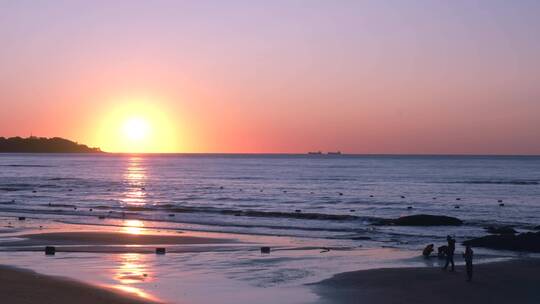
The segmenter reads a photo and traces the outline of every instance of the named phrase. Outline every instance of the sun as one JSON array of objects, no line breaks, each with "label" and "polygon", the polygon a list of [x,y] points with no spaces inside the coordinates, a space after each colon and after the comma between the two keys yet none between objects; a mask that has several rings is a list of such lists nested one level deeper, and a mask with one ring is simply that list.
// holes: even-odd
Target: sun
[{"label": "sun", "polygon": [[113,106],[104,110],[99,127],[96,131],[96,141],[102,150],[107,152],[124,153],[170,153],[177,152],[179,148],[178,120],[173,120],[169,115],[170,112],[165,105],[161,105],[154,100],[137,100],[131,98],[126,100],[117,100]]},{"label": "sun", "polygon": [[122,126],[122,130],[125,135],[129,140],[138,141],[144,140],[146,138],[150,135],[151,127],[147,119],[140,117],[132,117],[127,119],[126,119]]}]

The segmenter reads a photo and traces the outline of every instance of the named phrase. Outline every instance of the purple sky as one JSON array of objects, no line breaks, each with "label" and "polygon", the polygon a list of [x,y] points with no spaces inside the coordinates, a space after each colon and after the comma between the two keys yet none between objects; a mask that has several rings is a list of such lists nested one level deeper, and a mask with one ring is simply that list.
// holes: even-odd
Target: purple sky
[{"label": "purple sky", "polygon": [[106,146],[106,140],[96,131],[109,110],[125,99],[140,99],[166,114],[179,139],[172,150],[180,152],[304,152],[310,150],[340,150],[351,153],[463,153],[486,154],[540,154],[540,1],[180,1],[5,1],[0,1],[0,136],[29,135],[60,136],[97,146]]}]

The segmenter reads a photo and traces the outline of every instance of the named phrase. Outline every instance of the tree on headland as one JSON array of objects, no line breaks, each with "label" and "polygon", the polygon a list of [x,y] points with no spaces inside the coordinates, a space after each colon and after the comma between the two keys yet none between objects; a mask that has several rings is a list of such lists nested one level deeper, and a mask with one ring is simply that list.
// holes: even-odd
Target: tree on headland
[{"label": "tree on headland", "polygon": [[27,138],[17,137],[12,137],[8,138],[0,137],[0,153],[103,153],[99,148],[91,148],[85,145],[65,139],[57,137],[49,138],[32,136]]}]

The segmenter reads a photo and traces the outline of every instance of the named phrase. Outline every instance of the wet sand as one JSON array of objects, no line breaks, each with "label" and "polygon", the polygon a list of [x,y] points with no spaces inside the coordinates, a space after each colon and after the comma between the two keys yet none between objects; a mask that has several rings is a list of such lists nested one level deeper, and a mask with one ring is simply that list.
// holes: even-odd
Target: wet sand
[{"label": "wet sand", "polygon": [[540,271],[540,259],[521,260],[475,265],[473,282],[466,282],[464,266],[457,267],[455,272],[449,272],[443,271],[439,268],[403,268],[367,270],[339,274],[334,277],[312,285],[313,290],[321,297],[319,303],[368,303],[395,304],[400,303],[429,304],[461,303],[459,304],[476,303],[540,303],[539,275]]},{"label": "wet sand", "polygon": [[94,304],[98,303],[117,304],[127,304],[158,303],[143,299],[135,298],[127,294],[122,294],[118,292],[74,281],[64,278],[47,276],[30,271],[2,266],[0,266],[0,291],[2,303],[19,304],[29,304],[33,303],[48,304],[69,304],[73,303],[82,304]]},{"label": "wet sand", "polygon": [[50,245],[150,245],[154,244],[173,245],[204,244],[208,244],[231,243],[236,241],[230,239],[212,238],[183,235],[165,235],[137,234],[110,232],[55,232],[51,233],[29,234],[18,236],[21,240],[5,242],[1,243],[2,246],[27,246]]}]

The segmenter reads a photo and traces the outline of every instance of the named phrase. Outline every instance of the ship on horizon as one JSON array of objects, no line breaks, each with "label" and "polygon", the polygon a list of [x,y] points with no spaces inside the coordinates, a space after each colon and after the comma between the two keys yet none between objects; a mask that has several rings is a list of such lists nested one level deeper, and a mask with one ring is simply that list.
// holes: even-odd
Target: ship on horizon
[{"label": "ship on horizon", "polygon": [[328,152],[327,155],[342,155],[341,151],[335,151],[333,152]]},{"label": "ship on horizon", "polygon": [[341,151],[330,151],[325,154],[321,151],[311,151],[306,154],[311,155],[342,155]]}]

